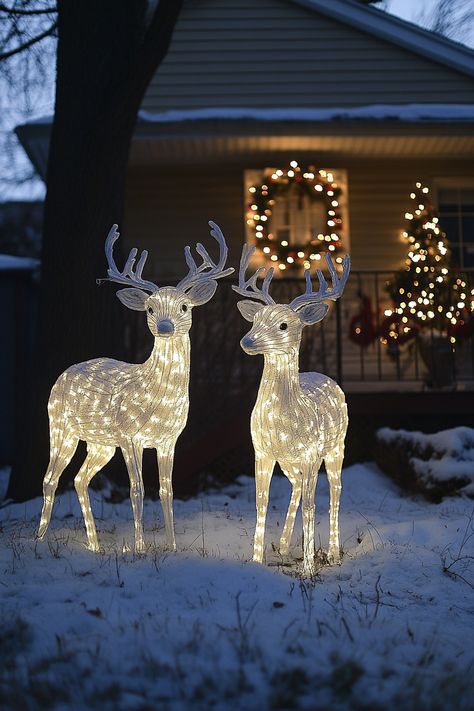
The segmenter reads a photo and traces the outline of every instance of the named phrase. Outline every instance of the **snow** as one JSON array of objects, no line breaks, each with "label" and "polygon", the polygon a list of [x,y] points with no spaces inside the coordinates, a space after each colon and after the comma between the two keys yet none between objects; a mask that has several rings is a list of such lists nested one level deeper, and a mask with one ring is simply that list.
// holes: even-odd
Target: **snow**
[{"label": "snow", "polygon": [[[474,104],[379,104],[351,107],[328,107],[310,108],[302,107],[280,108],[230,107],[211,107],[159,112],[139,111],[138,117],[142,122],[163,123],[209,120],[237,120],[318,122],[336,120],[396,120],[413,122],[422,121],[474,121]],[[25,122],[25,125],[52,125],[53,116],[49,115]]]},{"label": "snow", "polygon": [[474,495],[474,429],[466,427],[457,427],[432,434],[425,434],[421,432],[410,432],[403,430],[393,430],[389,428],[383,428],[377,431],[377,437],[389,443],[402,442],[404,446],[415,455],[424,455],[411,457],[409,461],[417,475],[428,484],[433,481],[447,481],[454,478],[465,479],[469,481],[461,490],[467,494]]},{"label": "snow", "polygon": [[[175,501],[178,553],[163,551],[164,533],[160,503],[146,500],[144,516],[148,555],[137,557],[129,551],[133,526],[129,501],[110,505],[99,492],[91,493],[103,554],[93,554],[85,549],[85,533],[75,492],[67,492],[57,500],[46,541],[36,542],[33,536],[39,518],[41,499],[0,508],[0,655],[7,661],[0,668],[0,704],[2,708],[146,709],[350,709],[470,709],[474,683],[468,670],[474,661],[474,580],[473,553],[474,532],[473,501],[459,496],[435,505],[420,499],[407,498],[372,464],[350,466],[344,470],[341,521],[344,556],[341,567],[322,566],[314,581],[300,579],[301,524],[298,520],[291,559],[283,560],[270,547],[278,539],[290,493],[286,479],[273,477],[267,541],[267,567],[249,562],[255,518],[253,478],[245,476],[221,491],[210,491],[187,501]],[[320,476],[316,500],[317,521],[316,540],[326,547],[328,534],[328,487],[325,475]]]},{"label": "snow", "polygon": [[19,270],[32,270],[36,269],[39,265],[39,260],[31,258],[21,257],[3,254],[0,254],[0,271]]},{"label": "snow", "polygon": [[157,113],[153,113],[141,110],[138,117],[143,121],[161,123],[206,120],[248,120],[271,121],[302,121],[313,122],[339,120],[373,120],[428,121],[474,121],[474,104],[374,104],[364,106],[344,107],[302,108],[298,107],[286,108],[224,108],[216,107],[182,110],[173,110]]}]

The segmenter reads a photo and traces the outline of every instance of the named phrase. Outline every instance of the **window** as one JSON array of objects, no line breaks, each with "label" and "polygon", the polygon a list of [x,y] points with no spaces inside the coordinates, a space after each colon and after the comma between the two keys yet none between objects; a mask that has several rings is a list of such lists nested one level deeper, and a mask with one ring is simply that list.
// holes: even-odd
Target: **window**
[{"label": "window", "polygon": [[327,232],[326,222],[327,218],[324,204],[319,201],[311,201],[307,194],[301,194],[296,185],[292,185],[286,195],[277,199],[271,216],[269,220],[269,231],[274,234],[280,242],[286,239],[290,245],[299,244],[309,244],[315,235]]},{"label": "window", "polygon": [[452,251],[452,257],[454,265],[459,268],[474,267],[474,187],[455,187],[447,186],[438,188],[438,205],[441,228],[445,231]]}]

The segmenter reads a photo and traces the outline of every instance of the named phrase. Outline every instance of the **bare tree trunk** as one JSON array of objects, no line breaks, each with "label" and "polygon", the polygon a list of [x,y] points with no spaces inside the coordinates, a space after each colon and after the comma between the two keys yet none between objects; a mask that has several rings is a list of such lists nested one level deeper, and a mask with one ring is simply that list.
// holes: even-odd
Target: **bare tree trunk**
[{"label": "bare tree trunk", "polygon": [[41,286],[36,351],[17,411],[17,460],[14,464],[8,496],[18,501],[39,494],[49,452],[48,442],[47,401],[52,384],[63,370],[74,363],[100,356],[121,357],[123,340],[120,305],[109,288],[96,286],[96,279],[105,275],[104,240],[111,225],[122,220],[126,171],[131,140],[138,110],[148,83],[166,53],[182,3],[178,0],[161,0],[148,21],[148,4],[143,0],[58,0],[58,40],[56,102],[49,157],[44,222]]}]

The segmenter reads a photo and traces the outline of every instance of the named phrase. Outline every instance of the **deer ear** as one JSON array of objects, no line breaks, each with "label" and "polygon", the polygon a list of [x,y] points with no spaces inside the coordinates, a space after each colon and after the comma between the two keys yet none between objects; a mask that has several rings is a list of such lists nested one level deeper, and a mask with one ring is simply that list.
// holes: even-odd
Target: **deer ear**
[{"label": "deer ear", "polygon": [[308,304],[296,312],[300,319],[303,325],[313,325],[318,322],[322,320],[326,315],[329,309],[328,305],[324,303],[316,303],[312,304]]},{"label": "deer ear", "polygon": [[187,293],[187,295],[194,307],[195,306],[199,306],[208,302],[214,294],[217,288],[217,281],[210,279],[206,279],[195,284]]},{"label": "deer ear", "polygon": [[139,289],[133,288],[120,289],[116,294],[119,299],[124,305],[133,310],[140,311],[145,311],[145,301],[149,298],[149,294]]},{"label": "deer ear", "polygon": [[237,302],[237,306],[242,316],[249,322],[253,322],[254,318],[256,314],[263,306],[263,305],[250,300],[246,300]]}]

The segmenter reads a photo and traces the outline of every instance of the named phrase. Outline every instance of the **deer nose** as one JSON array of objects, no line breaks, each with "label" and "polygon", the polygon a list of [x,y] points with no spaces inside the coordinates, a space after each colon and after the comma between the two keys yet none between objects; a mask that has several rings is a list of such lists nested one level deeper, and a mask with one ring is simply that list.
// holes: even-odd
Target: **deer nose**
[{"label": "deer nose", "polygon": [[251,336],[247,335],[243,337],[241,341],[241,345],[244,350],[246,349],[250,350],[254,348],[255,344],[254,340]]},{"label": "deer nose", "polygon": [[171,320],[167,319],[163,319],[158,322],[157,329],[158,334],[163,335],[172,335],[175,329],[173,324]]}]

